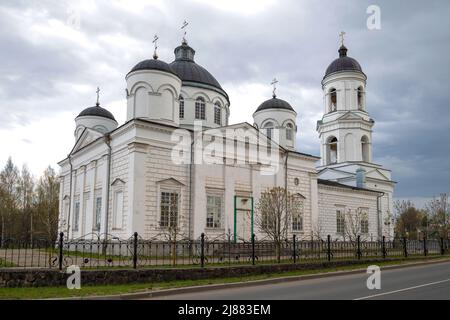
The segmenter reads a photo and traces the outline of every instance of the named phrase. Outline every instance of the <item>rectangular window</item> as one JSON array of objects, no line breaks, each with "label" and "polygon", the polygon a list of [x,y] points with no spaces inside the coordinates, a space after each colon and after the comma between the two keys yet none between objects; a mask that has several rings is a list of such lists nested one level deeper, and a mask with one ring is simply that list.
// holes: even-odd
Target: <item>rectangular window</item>
[{"label": "rectangular window", "polygon": [[102,201],[102,197],[97,197],[96,199],[95,206],[94,217],[93,230],[96,231],[100,231],[101,229],[101,219]]},{"label": "rectangular window", "polygon": [[123,227],[123,216],[124,196],[122,191],[119,191],[115,193],[114,198],[114,206],[113,225],[113,229],[122,229]]},{"label": "rectangular window", "polygon": [[336,217],[337,233],[340,234],[344,234],[345,230],[345,218],[344,214],[342,210],[337,210],[336,213]]},{"label": "rectangular window", "polygon": [[179,197],[178,193],[170,192],[161,192],[160,207],[161,214],[160,221],[160,227],[165,228],[177,228],[178,218]]},{"label": "rectangular window", "polygon": [[80,202],[78,201],[76,201],[74,207],[73,225],[72,231],[78,231],[79,229],[79,225],[80,207]]},{"label": "rectangular window", "polygon": [[219,107],[215,107],[214,112],[214,120],[215,124],[220,125],[221,125],[221,108]]},{"label": "rectangular window", "polygon": [[206,223],[207,228],[213,228],[217,229],[222,227],[222,221],[221,223],[222,215],[222,197],[218,196],[207,196],[207,225]]}]

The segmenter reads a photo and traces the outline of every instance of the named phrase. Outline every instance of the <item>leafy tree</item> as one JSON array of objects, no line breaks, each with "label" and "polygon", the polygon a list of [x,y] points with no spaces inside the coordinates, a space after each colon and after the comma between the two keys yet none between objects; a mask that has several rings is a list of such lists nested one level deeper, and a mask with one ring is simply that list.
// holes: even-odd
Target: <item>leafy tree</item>
[{"label": "leafy tree", "polygon": [[59,213],[59,183],[55,171],[50,167],[48,167],[41,178],[39,179],[36,190],[37,195],[36,208],[37,217],[40,224],[41,230],[46,240],[54,241],[57,237]]},{"label": "leafy tree", "polygon": [[449,236],[450,226],[450,207],[447,194],[443,193],[438,198],[434,198],[426,204],[425,208],[427,215],[429,219],[428,223],[429,229],[429,236],[434,237],[441,237],[446,238]]},{"label": "leafy tree", "polygon": [[33,237],[33,216],[35,196],[34,187],[34,180],[26,165],[23,165],[19,182],[18,190],[19,194],[19,204],[22,216],[21,219],[22,222],[20,226],[21,231],[22,235],[21,239],[32,241]]},{"label": "leafy tree", "polygon": [[398,237],[406,237],[412,240],[417,240],[419,236],[418,232],[426,227],[426,215],[421,211],[415,208],[414,204],[410,201],[397,201],[393,204],[397,212],[397,217],[395,229],[395,232]]},{"label": "leafy tree", "polygon": [[1,212],[1,237],[2,245],[6,238],[13,236],[12,218],[15,214],[18,207],[18,194],[18,186],[19,172],[17,168],[13,163],[11,158],[9,158],[4,169],[0,173],[0,186],[2,198],[1,199],[2,204],[0,208]]}]

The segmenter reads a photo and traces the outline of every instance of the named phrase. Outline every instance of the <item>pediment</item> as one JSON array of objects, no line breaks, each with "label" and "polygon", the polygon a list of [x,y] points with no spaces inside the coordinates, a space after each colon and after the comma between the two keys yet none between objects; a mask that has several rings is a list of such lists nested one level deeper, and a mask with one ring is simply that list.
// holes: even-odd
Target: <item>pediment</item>
[{"label": "pediment", "polygon": [[338,120],[364,120],[363,118],[356,114],[353,114],[355,113],[349,111],[337,119]]},{"label": "pediment", "polygon": [[[231,125],[219,128],[205,130],[204,133],[206,135],[211,134],[209,135],[213,136],[217,135],[217,130],[221,131],[223,136],[226,137],[226,130],[233,130],[237,131],[242,130],[244,135],[243,138],[248,137],[252,141],[258,141],[258,136],[259,138],[263,137],[267,139],[267,145],[269,145],[273,148],[280,148],[280,145],[273,140],[269,139],[263,130],[259,130],[253,126],[246,122]],[[259,144],[263,146],[266,145],[265,142],[260,139]]]},{"label": "pediment", "polygon": [[164,185],[167,186],[185,186],[185,184],[184,184],[178,180],[174,178],[167,178],[169,179],[165,179],[155,182],[158,184]]},{"label": "pediment", "polygon": [[100,132],[87,128],[86,128],[83,132],[80,137],[75,144],[75,145],[70,154],[73,154],[80,150],[91,143],[100,138],[104,136]]},{"label": "pediment", "polygon": [[390,181],[390,179],[379,170],[377,169],[370,171],[366,173],[366,177],[368,178],[372,178],[381,180],[385,180]]}]

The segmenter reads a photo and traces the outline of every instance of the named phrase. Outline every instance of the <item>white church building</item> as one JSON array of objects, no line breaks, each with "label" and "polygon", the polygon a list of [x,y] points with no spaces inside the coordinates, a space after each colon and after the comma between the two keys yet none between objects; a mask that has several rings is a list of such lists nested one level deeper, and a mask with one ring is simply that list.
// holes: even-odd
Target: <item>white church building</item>
[{"label": "white church building", "polygon": [[180,237],[196,239],[203,233],[210,239],[220,239],[231,235],[237,241],[248,241],[253,231],[258,239],[265,239],[254,223],[258,201],[262,193],[274,187],[281,187],[300,197],[300,206],[292,219],[289,233],[303,239],[331,236],[335,239],[345,238],[345,221],[349,214],[364,213],[359,232],[367,239],[377,240],[384,236],[393,237],[392,213],[394,185],[390,171],[373,162],[372,145],[372,131],[375,121],[370,117],[366,103],[366,77],[357,61],[347,56],[347,50],[343,44],[339,51],[339,57],[330,64],[322,82],[324,103],[323,116],[317,127],[321,143],[321,157],[300,153],[295,139],[298,128],[296,111],[290,104],[275,95],[255,108],[252,123],[229,124],[229,117],[232,110],[229,97],[220,84],[207,70],[195,62],[195,50],[184,40],[175,50],[175,60],[169,64],[155,56],[139,63],[126,75],[127,121],[119,125],[112,114],[97,102],[96,106],[83,110],[75,120],[75,143],[67,158],[60,162],[60,218],[59,229],[70,239],[91,239],[98,236],[128,239],[135,231],[144,239],[158,238],[174,228]]}]

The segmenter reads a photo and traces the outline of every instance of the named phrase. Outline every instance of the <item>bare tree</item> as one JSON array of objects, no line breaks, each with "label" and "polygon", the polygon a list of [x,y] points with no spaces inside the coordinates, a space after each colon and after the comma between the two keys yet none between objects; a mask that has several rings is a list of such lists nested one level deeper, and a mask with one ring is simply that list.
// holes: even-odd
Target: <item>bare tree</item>
[{"label": "bare tree", "polygon": [[356,241],[359,235],[362,241],[366,241],[368,237],[368,233],[363,230],[365,223],[368,227],[368,213],[361,208],[357,208],[353,214],[351,209],[348,210],[345,216],[345,234],[350,241]]},{"label": "bare tree", "polygon": [[324,227],[322,221],[319,216],[319,218],[318,221],[312,224],[312,240],[316,240],[321,241],[326,237],[324,230]]},{"label": "bare tree", "polygon": [[281,187],[276,187],[262,193],[259,201],[256,206],[255,225],[264,234],[274,241],[276,248],[278,261],[280,261],[281,253],[281,243],[288,238],[288,233],[292,226],[292,218],[294,214],[299,214],[298,210],[302,207],[299,197],[295,194],[291,194]]}]

